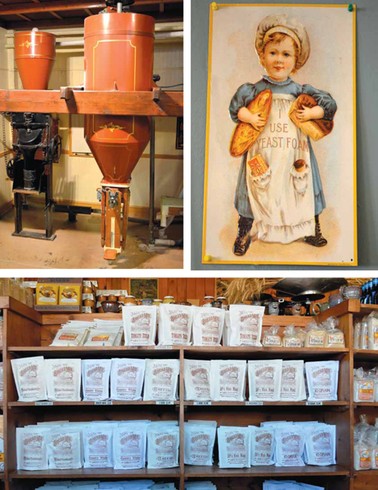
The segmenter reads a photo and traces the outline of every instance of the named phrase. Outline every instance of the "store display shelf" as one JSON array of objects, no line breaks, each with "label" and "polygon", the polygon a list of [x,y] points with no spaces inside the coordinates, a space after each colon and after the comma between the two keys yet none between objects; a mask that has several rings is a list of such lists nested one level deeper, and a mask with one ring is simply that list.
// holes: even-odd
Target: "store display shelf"
[{"label": "store display shelf", "polygon": [[8,408],[17,407],[47,407],[45,406],[52,407],[56,406],[59,407],[65,406],[70,407],[95,406],[149,406],[164,405],[179,406],[179,401],[129,401],[107,400],[102,400],[98,401],[85,401],[69,402],[48,401],[26,402],[20,402],[16,401],[12,402],[8,402]]},{"label": "store display shelf", "polygon": [[302,476],[349,476],[350,472],[349,469],[340,465],[335,465],[327,467],[306,466],[300,467],[287,467],[265,466],[237,469],[225,469],[214,466],[205,467],[185,466],[185,477],[190,478],[214,478],[237,477],[244,477],[248,478],[255,477],[265,477],[269,476],[271,478],[289,476],[293,477]]},{"label": "store display shelf", "polygon": [[67,470],[51,470],[29,471],[23,470],[11,471],[8,476],[12,479],[48,479],[52,480],[69,479],[99,478],[103,479],[114,478],[140,479],[147,478],[155,478],[174,479],[180,477],[180,468],[160,469],[147,469],[147,468],[135,470],[115,470],[111,468],[86,469]]},{"label": "store display shelf", "polygon": [[343,355],[349,353],[349,348],[339,348],[335,349],[331,348],[322,348],[312,349],[306,348],[262,347],[250,347],[246,346],[228,347],[223,346],[215,347],[206,347],[190,346],[184,348],[184,354],[188,353],[191,357],[194,353],[197,357],[202,355],[207,357],[222,356],[226,356],[224,355],[246,359],[253,355],[254,359],[278,356],[289,358],[296,358],[300,359],[311,358],[322,358]]},{"label": "store display shelf", "polygon": [[373,407],[378,408],[378,402],[356,402],[355,404],[354,402],[354,407]]},{"label": "store display shelf", "polygon": [[378,363],[378,350],[373,350],[359,349],[353,351],[354,355],[355,360],[376,360]]},{"label": "store display shelf", "polygon": [[66,356],[73,357],[93,355],[104,357],[125,356],[129,356],[133,355],[147,357],[150,355],[166,353],[176,353],[178,356],[179,348],[163,347],[142,347],[112,346],[85,347],[85,346],[72,347],[34,346],[23,347],[15,346],[11,346],[7,348],[9,353],[35,355],[40,355],[50,357],[59,357]]}]

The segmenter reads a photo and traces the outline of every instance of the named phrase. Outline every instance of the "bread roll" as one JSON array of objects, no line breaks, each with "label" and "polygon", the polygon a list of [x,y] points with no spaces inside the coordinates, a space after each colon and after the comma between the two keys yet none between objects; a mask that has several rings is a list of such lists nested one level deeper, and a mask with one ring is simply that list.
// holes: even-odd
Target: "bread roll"
[{"label": "bread roll", "polygon": [[316,101],[312,96],[305,94],[301,94],[293,103],[289,111],[289,116],[293,123],[300,129],[308,136],[312,139],[316,141],[327,135],[332,131],[333,127],[333,121],[326,120],[324,119],[312,120],[304,122],[299,120],[297,116],[297,111],[302,109],[305,107],[313,107],[318,105]]}]

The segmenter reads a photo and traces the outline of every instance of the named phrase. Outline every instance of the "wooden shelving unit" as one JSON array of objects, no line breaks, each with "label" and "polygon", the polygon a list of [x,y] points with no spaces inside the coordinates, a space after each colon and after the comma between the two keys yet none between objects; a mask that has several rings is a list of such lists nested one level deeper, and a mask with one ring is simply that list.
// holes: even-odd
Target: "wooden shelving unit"
[{"label": "wooden shelving unit", "polygon": [[[376,490],[378,486],[378,471],[355,472],[353,468],[353,426],[361,413],[366,413],[371,423],[378,417],[378,404],[353,403],[353,368],[362,365],[378,365],[378,352],[353,350],[353,321],[373,311],[378,311],[377,307],[362,306],[356,301],[345,302],[319,315],[316,319],[320,322],[330,316],[337,316],[346,340],[346,347],[342,349],[310,349],[205,347],[143,348],[114,347],[108,348],[61,348],[49,347],[49,343],[62,323],[72,319],[97,318],[99,314],[88,315],[69,314],[63,315],[41,314],[10,298],[0,297],[0,308],[4,310],[4,343],[2,351],[4,362],[4,413],[6,460],[5,472],[2,477],[5,490],[33,489],[48,480],[74,479],[124,479],[151,478],[161,481],[173,481],[182,490],[185,480],[212,480],[221,489],[231,488],[261,490],[264,479],[293,479],[324,487],[328,490]],[[86,469],[66,471],[17,471],[16,466],[15,428],[40,421],[60,420],[63,418],[73,421],[96,420],[131,420],[145,418],[153,420],[178,420],[180,427],[180,467],[163,470],[137,470],[126,472],[109,469],[97,470]],[[90,358],[132,357],[175,358],[180,360],[179,400],[171,404],[144,402],[132,402],[128,403],[112,401],[108,403],[80,402],[45,402],[27,403],[19,402],[11,370],[10,359],[27,356],[42,355],[48,358],[61,357]],[[246,469],[222,469],[215,465],[208,467],[185,466],[183,462],[184,440],[184,422],[188,420],[216,420],[219,425],[256,425],[265,420],[321,421],[337,425],[337,464],[329,467],[306,466],[297,468],[253,467]],[[184,395],[183,364],[185,359],[247,359],[276,358],[314,360],[327,359],[340,361],[338,401],[315,404],[307,402],[275,402],[259,404],[250,402],[216,402],[206,403],[186,401]],[[284,317],[265,316],[264,329],[276,323],[284,326],[292,323],[304,326],[315,317]],[[107,318],[121,318],[121,315],[101,315]]]}]

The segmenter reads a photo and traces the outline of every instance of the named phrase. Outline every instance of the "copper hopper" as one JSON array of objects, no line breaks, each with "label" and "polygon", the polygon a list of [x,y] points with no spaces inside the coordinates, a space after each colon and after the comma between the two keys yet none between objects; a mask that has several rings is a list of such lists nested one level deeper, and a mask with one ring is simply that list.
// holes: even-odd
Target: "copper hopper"
[{"label": "copper hopper", "polygon": [[50,76],[55,59],[55,35],[45,32],[41,32],[34,28],[31,32],[16,32],[14,37],[15,51],[15,61],[21,78],[22,84],[24,89],[28,89],[43,90],[47,89]]},{"label": "copper hopper", "polygon": [[[124,91],[147,91],[152,90],[154,36],[154,19],[149,16],[127,12],[120,12],[108,7],[106,12],[85,19],[84,32],[85,79],[85,90]],[[144,116],[121,116],[85,115],[85,138],[103,175],[101,197],[103,218],[102,225],[102,243],[105,248],[105,259],[115,258],[125,245],[129,196],[129,187],[131,174],[149,141],[150,135],[149,118]]]}]

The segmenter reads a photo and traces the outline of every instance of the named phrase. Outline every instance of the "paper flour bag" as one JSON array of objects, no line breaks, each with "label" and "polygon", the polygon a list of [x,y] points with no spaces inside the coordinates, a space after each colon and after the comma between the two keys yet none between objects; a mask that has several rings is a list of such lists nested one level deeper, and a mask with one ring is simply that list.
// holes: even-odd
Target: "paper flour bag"
[{"label": "paper flour bag", "polygon": [[222,426],[217,429],[218,441],[219,465],[220,468],[248,468],[250,465],[250,431],[248,427],[234,427]]},{"label": "paper flour bag", "polygon": [[314,362],[306,362],[305,366],[307,385],[309,394],[308,399],[310,401],[328,401],[337,400],[338,384],[339,361],[316,361]]},{"label": "paper flour bag", "polygon": [[184,359],[184,374],[185,396],[185,400],[202,401],[206,401],[211,399],[210,392],[211,361]]},{"label": "paper flour bag", "polygon": [[276,401],[280,400],[281,388],[282,360],[268,360],[248,361],[249,401]]},{"label": "paper flour bag", "polygon": [[182,345],[190,345],[191,341],[192,325],[192,319],[193,311],[191,306],[172,304],[160,304],[159,325],[159,346]]},{"label": "paper flour bag", "polygon": [[141,423],[129,422],[131,423],[118,424],[114,427],[113,436],[113,447],[114,469],[140,469],[145,467],[146,461],[146,453],[147,431],[148,423]]},{"label": "paper flour bag", "polygon": [[82,457],[81,434],[81,430],[76,430],[68,425],[59,429],[51,430],[48,441],[47,449],[48,451],[49,469],[77,469],[82,467]]},{"label": "paper flour bag", "polygon": [[184,423],[184,438],[185,442],[184,453],[184,463],[189,465],[212,466],[213,462],[213,454],[216,432],[216,423],[202,423],[198,424],[194,423]]},{"label": "paper flour bag", "polygon": [[50,430],[48,429],[36,426],[32,426],[23,428],[17,427],[16,430],[17,470],[26,470],[35,471],[48,469],[48,465],[47,446]]},{"label": "paper flour bag", "polygon": [[243,360],[231,360],[227,361],[219,360],[211,360],[211,384],[210,388],[211,392],[211,400],[216,401],[245,401],[246,371],[247,363]]},{"label": "paper flour bag", "polygon": [[230,346],[256,346],[261,347],[262,322],[265,309],[263,306],[245,305],[230,305]]},{"label": "paper flour bag", "polygon": [[146,359],[145,383],[143,400],[168,401],[175,401],[177,398],[177,392],[179,369],[179,360],[175,359],[168,359],[164,360],[158,359]]},{"label": "paper flour bag", "polygon": [[306,464],[320,466],[336,465],[336,425],[331,425],[319,423],[307,429],[305,443],[305,451],[304,455]]},{"label": "paper flour bag", "polygon": [[306,395],[304,375],[304,360],[288,360],[282,362],[281,392],[281,397],[280,397],[282,401],[300,401],[306,399]]},{"label": "paper flour bag", "polygon": [[250,460],[252,466],[270,465],[274,465],[274,444],[275,438],[273,429],[261,428],[253,426],[249,426],[250,434],[250,445],[251,449]]},{"label": "paper flour bag", "polygon": [[148,443],[147,446],[147,468],[151,468],[155,469],[162,468],[172,468],[178,466],[179,440],[179,427],[171,424],[168,425],[163,422],[150,425],[147,432]]},{"label": "paper flour bag", "polygon": [[202,346],[215,346],[220,345],[223,331],[225,314],[225,310],[217,308],[206,308],[193,306],[193,345]]},{"label": "paper flour bag", "polygon": [[112,424],[107,424],[93,423],[86,426],[83,430],[84,465],[84,468],[113,468],[112,447],[112,441],[113,429]]},{"label": "paper flour bag", "polygon": [[122,314],[124,329],[125,346],[144,346],[155,345],[157,318],[157,310],[156,306],[141,305],[139,306],[122,306]]},{"label": "paper flour bag", "polygon": [[45,359],[45,372],[47,383],[47,396],[49,400],[56,401],[80,401],[81,375],[81,359]]},{"label": "paper flour bag", "polygon": [[12,369],[18,395],[18,401],[25,402],[29,402],[43,400],[47,400],[46,382],[43,356],[35,356],[26,358],[12,359],[11,362]]},{"label": "paper flour bag", "polygon": [[145,359],[125,359],[113,358],[111,365],[111,400],[141,400],[142,389],[144,380],[145,368]]},{"label": "paper flour bag", "polygon": [[92,360],[82,360],[82,374],[83,396],[84,401],[97,401],[109,399],[109,383],[111,363],[111,359],[94,359]]},{"label": "paper flour bag", "polygon": [[275,436],[275,461],[276,466],[282,467],[305,466],[303,459],[304,445],[305,435],[303,429],[297,428],[293,425],[290,425],[286,428],[276,429]]}]

